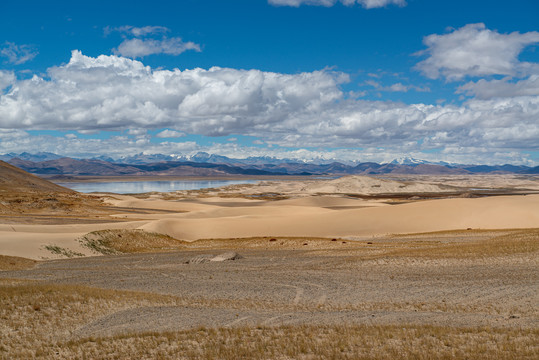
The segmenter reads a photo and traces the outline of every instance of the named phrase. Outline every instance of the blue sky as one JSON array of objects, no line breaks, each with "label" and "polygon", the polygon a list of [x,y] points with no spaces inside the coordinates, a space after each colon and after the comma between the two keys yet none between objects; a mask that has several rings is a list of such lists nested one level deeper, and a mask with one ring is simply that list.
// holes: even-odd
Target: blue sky
[{"label": "blue sky", "polygon": [[0,153],[48,151],[75,157],[109,156],[116,158],[137,153],[193,154],[200,150],[234,157],[263,156],[351,161],[388,161],[399,156],[463,163],[506,163],[539,165],[539,2],[534,0],[499,1],[365,0],[259,0],[233,1],[188,0],[184,1],[95,1],[88,3],[61,1],[21,1],[0,3]]}]

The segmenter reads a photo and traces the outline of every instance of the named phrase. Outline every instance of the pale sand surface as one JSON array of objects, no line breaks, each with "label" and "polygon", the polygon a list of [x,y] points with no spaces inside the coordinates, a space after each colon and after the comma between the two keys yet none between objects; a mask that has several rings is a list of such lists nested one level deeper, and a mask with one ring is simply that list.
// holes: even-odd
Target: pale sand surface
[{"label": "pale sand surface", "polygon": [[186,214],[182,217],[153,221],[141,226],[145,230],[163,233],[180,239],[193,240],[204,238],[218,238],[264,236],[300,236],[329,237],[334,236],[347,237],[419,232],[473,228],[492,229],[515,228],[531,228],[539,226],[539,195],[534,195],[523,196],[495,197],[472,199],[449,199],[425,201],[406,204],[336,211],[318,207],[282,206],[278,205],[259,208],[248,208],[220,209],[216,211],[199,212]]},{"label": "pale sand surface", "polygon": [[162,210],[185,211],[193,211],[209,209],[213,207],[212,204],[208,205],[201,203],[181,201],[169,201],[150,197],[147,199],[139,199],[126,195],[118,195],[110,196],[104,195],[106,203],[119,207],[140,208],[149,208]]},{"label": "pale sand surface", "polygon": [[273,202],[267,202],[262,205],[269,206],[281,205],[311,207],[332,208],[336,207],[343,208],[349,207],[351,208],[360,207],[366,207],[385,206],[388,204],[378,201],[365,201],[355,198],[328,196],[319,195],[321,196],[314,196],[295,198],[275,201]]},{"label": "pale sand surface", "polygon": [[235,193],[244,195],[265,193],[277,193],[290,195],[296,197],[326,194],[361,194],[365,195],[388,194],[401,194],[405,193],[412,194],[437,193],[441,194],[473,189],[488,189],[492,190],[509,189],[522,189],[539,191],[539,176],[527,175],[444,175],[387,175],[383,177],[355,176],[347,176],[332,180],[275,181],[262,181],[255,185],[233,185],[227,187],[227,193]]},{"label": "pale sand surface", "polygon": [[[458,195],[490,184],[489,189],[512,189],[517,191],[539,188],[539,177],[501,176],[418,176],[396,177],[391,180],[361,176],[349,176],[331,180],[313,180],[269,182],[264,181],[256,185],[235,185],[222,188],[164,194],[155,193],[140,197],[127,195],[101,194],[105,202],[113,207],[110,223],[56,225],[0,224],[0,254],[38,259],[62,257],[43,248],[47,245],[57,245],[69,250],[86,254],[76,239],[89,232],[106,229],[139,229],[166,234],[180,240],[190,241],[209,238],[234,238],[260,236],[294,236],[363,238],[383,235],[471,228],[492,229],[539,227],[539,194],[483,197],[479,198],[448,198],[418,201],[383,199],[363,199],[353,196],[384,194],[391,196],[435,194],[446,197],[448,192]],[[255,198],[257,194],[269,194],[280,200],[267,201]],[[254,199],[241,197],[255,194]]]},{"label": "pale sand surface", "polygon": [[92,231],[107,229],[134,229],[145,222],[122,222],[120,223],[106,223],[75,225],[24,225],[14,224],[6,225],[0,224],[0,255],[18,256],[38,260],[47,259],[62,258],[62,256],[53,254],[44,247],[48,245],[55,245],[69,250],[87,255],[95,255],[89,249],[82,247],[76,239]]},{"label": "pale sand surface", "polygon": [[441,184],[458,187],[481,188],[510,188],[539,190],[539,176],[535,175],[521,175],[505,174],[503,175],[498,174],[494,175],[417,175],[389,176],[390,179],[404,178],[409,181],[416,181],[435,184]]},{"label": "pale sand surface", "polygon": [[[225,199],[205,199],[174,201],[147,199],[138,199],[123,195],[119,204],[125,206],[176,211],[182,212],[161,214],[117,214],[118,217],[139,219],[137,221],[75,225],[0,225],[0,250],[2,254],[37,259],[55,257],[44,249],[43,245],[58,245],[77,252],[82,252],[76,239],[88,232],[111,228],[135,228],[166,234],[178,239],[190,241],[207,238],[230,238],[260,236],[296,236],[361,238],[381,235],[471,228],[478,229],[531,228],[539,227],[539,195],[500,196],[470,199],[460,198],[422,201],[393,205],[356,199],[328,197],[305,198],[266,202],[244,200],[231,207]],[[339,210],[330,209],[337,206]]]}]

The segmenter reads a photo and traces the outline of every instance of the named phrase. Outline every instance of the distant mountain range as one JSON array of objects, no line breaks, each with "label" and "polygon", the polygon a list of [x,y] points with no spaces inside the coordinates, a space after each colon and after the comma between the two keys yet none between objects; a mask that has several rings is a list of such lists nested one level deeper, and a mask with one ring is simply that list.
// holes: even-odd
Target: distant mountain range
[{"label": "distant mountain range", "polygon": [[35,162],[45,161],[50,160],[55,160],[64,157],[53,153],[44,152],[40,152],[35,154],[32,154],[25,152],[18,154],[14,153],[10,153],[2,155],[0,155],[0,160],[7,162],[14,158],[18,158],[24,160]]},{"label": "distant mountain range", "polygon": [[66,157],[51,153],[28,154],[30,153],[0,155],[0,159],[31,173],[40,175],[79,176],[163,175],[174,176],[222,176],[243,175],[262,176],[281,175],[365,175],[396,174],[539,174],[539,167],[518,166],[509,164],[492,166],[488,165],[467,165],[443,163],[435,163],[409,158],[396,159],[388,163],[379,164],[372,162],[349,164],[338,162],[325,163],[321,161],[313,162],[301,162],[289,159],[278,159],[270,157],[251,157],[244,159],[235,159],[203,152],[190,156],[182,156],[155,154],[149,155],[142,154],[116,159],[102,157],[91,159],[77,159]]}]

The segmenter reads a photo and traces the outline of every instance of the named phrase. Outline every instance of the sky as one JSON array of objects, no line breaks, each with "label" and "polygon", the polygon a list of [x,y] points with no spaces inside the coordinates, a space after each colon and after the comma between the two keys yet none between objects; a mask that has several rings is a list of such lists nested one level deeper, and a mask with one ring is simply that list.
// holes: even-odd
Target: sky
[{"label": "sky", "polygon": [[384,162],[403,157],[463,164],[506,164],[539,165],[539,0],[492,1],[480,0],[220,0],[139,1],[18,1],[0,2],[0,153],[47,152],[82,158],[107,156],[115,159],[139,153],[189,155],[202,151],[237,158],[266,156],[307,161]]}]

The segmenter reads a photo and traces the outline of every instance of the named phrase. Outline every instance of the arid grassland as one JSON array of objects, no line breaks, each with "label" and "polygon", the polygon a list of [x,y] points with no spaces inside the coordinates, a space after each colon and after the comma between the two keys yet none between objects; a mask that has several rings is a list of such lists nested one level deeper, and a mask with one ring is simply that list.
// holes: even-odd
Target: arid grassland
[{"label": "arid grassland", "polygon": [[539,178],[535,176],[459,176],[379,178],[355,176],[332,179],[300,179],[202,190],[132,195],[104,194],[79,194],[0,162],[0,359],[444,359],[539,359]]},{"label": "arid grassland", "polygon": [[[539,355],[539,230],[515,230],[493,231],[467,230],[380,237],[368,240],[352,241],[335,238],[271,238],[221,239],[174,243],[167,237],[132,235],[139,245],[126,247],[129,231],[93,233],[90,237],[117,255],[78,258],[34,263],[8,257],[1,257],[0,308],[0,357],[5,358],[95,358],[116,359],[141,358],[229,359],[246,358],[284,359],[372,359],[536,359]],[[193,259],[229,251],[240,253],[244,257],[233,261],[188,262]],[[145,252],[144,245],[154,238],[161,242],[161,252]]]}]

